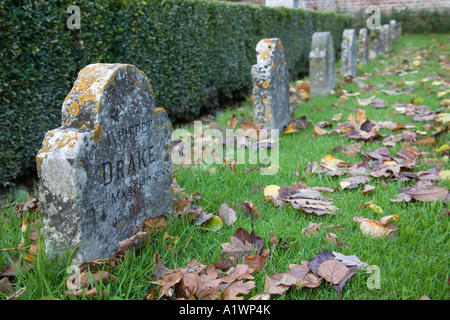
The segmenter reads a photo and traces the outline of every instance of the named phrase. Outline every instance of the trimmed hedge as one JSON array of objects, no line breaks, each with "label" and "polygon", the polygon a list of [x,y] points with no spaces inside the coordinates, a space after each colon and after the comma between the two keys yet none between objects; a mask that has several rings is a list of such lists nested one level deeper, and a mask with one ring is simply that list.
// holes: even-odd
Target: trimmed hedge
[{"label": "trimmed hedge", "polygon": [[157,106],[165,108],[173,122],[190,121],[209,108],[216,107],[221,102],[242,98],[251,92],[251,67],[256,61],[255,47],[260,38],[279,37],[285,48],[286,59],[292,79],[307,71],[311,37],[314,31],[329,31],[333,33],[336,48],[339,52],[342,30],[352,25],[352,16],[345,15],[211,1],[187,0],[112,0],[76,1],[81,10],[81,30],[70,30],[65,26],[70,14],[65,11],[74,1],[42,1],[0,0],[0,129],[0,185],[5,185],[14,178],[35,171],[35,156],[41,145],[45,132],[60,125],[62,103],[77,77],[77,73],[87,64],[99,62],[133,64],[148,75],[154,89]]}]

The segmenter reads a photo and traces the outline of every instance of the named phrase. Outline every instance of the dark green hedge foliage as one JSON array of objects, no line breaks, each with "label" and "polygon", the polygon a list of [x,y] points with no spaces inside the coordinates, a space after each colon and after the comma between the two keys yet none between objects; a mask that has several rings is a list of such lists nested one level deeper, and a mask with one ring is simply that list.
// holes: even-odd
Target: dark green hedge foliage
[{"label": "dark green hedge foliage", "polygon": [[[77,77],[77,73],[87,64],[99,62],[110,63],[127,63],[135,65],[147,75],[155,91],[157,106],[166,108],[173,122],[183,122],[192,120],[204,111],[216,106],[221,102],[244,97],[251,93],[251,67],[256,61],[255,45],[261,38],[276,37],[280,38],[285,48],[286,59],[293,79],[306,70],[312,34],[316,31],[333,31],[336,49],[339,50],[342,31],[352,23],[352,17],[344,15],[221,2],[190,0],[106,0],[86,1],[0,0],[0,186],[17,177],[35,171],[35,156],[41,145],[45,132],[60,125],[61,105]],[[81,8],[81,30],[69,30],[65,24],[70,15],[66,10],[73,3]]]}]

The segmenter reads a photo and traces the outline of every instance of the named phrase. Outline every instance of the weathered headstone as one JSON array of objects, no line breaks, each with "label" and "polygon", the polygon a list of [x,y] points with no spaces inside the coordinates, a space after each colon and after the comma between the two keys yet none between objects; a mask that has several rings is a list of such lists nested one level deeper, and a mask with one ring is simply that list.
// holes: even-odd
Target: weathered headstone
[{"label": "weathered headstone", "polygon": [[396,37],[396,20],[390,20],[389,29],[390,38],[390,42],[392,45],[395,41]]},{"label": "weathered headstone", "polygon": [[361,28],[359,32],[359,36],[358,57],[359,63],[363,65],[367,65],[369,62],[369,46],[368,29],[366,28]]},{"label": "weathered headstone", "polygon": [[342,76],[347,77],[355,77],[357,73],[357,53],[356,34],[354,29],[345,29],[343,33],[343,37],[341,47],[341,58],[342,62],[341,67],[341,72]]},{"label": "weathered headstone", "polygon": [[311,49],[309,57],[310,91],[312,95],[318,95],[322,96],[330,94],[330,90],[334,89],[335,83],[335,55],[332,34],[329,32],[315,32],[312,37]]},{"label": "weathered headstone", "polygon": [[273,38],[260,40],[256,46],[257,58],[257,64],[253,65],[251,71],[253,82],[253,93],[252,97],[254,109],[254,121],[260,124],[266,129],[276,129],[280,130],[290,122],[289,78],[289,74],[284,55],[284,50],[281,41],[277,38]]},{"label": "weathered headstone", "polygon": [[379,42],[379,55],[381,55],[385,54],[386,50],[386,46],[385,43],[386,39],[385,38],[386,34],[382,26],[377,30],[378,34]]},{"label": "weathered headstone", "polygon": [[384,50],[385,54],[389,49],[390,47],[390,35],[389,30],[390,32],[390,28],[389,24],[386,24],[381,26],[384,40],[383,45],[384,43]]},{"label": "weathered headstone", "polygon": [[371,30],[369,36],[369,59],[373,59],[377,57],[380,53],[380,41],[381,43],[380,36],[380,30]]},{"label": "weathered headstone", "polygon": [[401,22],[398,22],[396,25],[396,37],[400,36],[402,33],[402,29]]},{"label": "weathered headstone", "polygon": [[91,64],[82,69],[62,106],[62,126],[46,133],[42,148],[38,153],[36,159],[40,183],[39,187],[46,238],[46,250],[51,256],[60,255],[64,249],[72,249],[81,243],[71,264],[78,264],[89,260],[108,257],[117,247],[119,242],[131,236],[133,226],[140,226],[143,221],[152,217],[172,212],[172,200],[170,192],[172,165],[170,157],[171,141],[171,123],[164,109],[155,107],[153,90],[145,74],[132,65],[122,64]]}]

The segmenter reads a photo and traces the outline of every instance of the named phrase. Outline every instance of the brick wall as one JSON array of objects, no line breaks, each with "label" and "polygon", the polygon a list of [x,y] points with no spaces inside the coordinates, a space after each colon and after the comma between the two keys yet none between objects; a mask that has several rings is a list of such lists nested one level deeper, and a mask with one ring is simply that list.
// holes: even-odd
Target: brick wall
[{"label": "brick wall", "polygon": [[[298,3],[301,9],[324,11],[340,11],[352,13],[364,10],[371,5],[378,5],[382,11],[390,11],[394,8],[400,10],[407,8],[414,10],[418,10],[425,9],[430,10],[447,8],[450,9],[450,0],[299,0]],[[235,0],[235,2],[258,4],[259,5],[265,4],[266,0]]]},{"label": "brick wall", "polygon": [[[419,10],[423,9],[430,10],[441,9],[445,8],[450,9],[450,0],[302,0],[305,2],[312,2],[316,3],[321,2],[329,2],[327,3],[336,2],[336,9],[341,11],[350,13],[365,10],[368,6],[372,5],[376,5],[380,7],[381,11],[386,11],[390,12],[394,8],[400,10],[407,8],[413,10]],[[325,10],[317,8],[319,10]]]}]

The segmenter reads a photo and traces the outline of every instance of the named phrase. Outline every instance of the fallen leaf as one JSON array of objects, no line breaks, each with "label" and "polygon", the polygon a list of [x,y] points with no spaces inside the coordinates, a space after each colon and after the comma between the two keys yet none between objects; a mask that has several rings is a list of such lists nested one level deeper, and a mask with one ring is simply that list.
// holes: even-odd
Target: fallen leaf
[{"label": "fallen leaf", "polygon": [[252,201],[245,201],[242,203],[244,210],[244,211],[247,217],[254,218],[254,215],[257,215],[262,221],[263,219],[263,218],[261,214]]},{"label": "fallen leaf", "polygon": [[390,216],[387,216],[382,218],[378,221],[371,219],[364,218],[358,217],[353,217],[353,221],[357,222],[363,234],[372,236],[378,238],[388,236],[392,239],[394,238],[397,232],[397,227],[387,222],[391,220],[396,218],[395,214]]},{"label": "fallen leaf", "polygon": [[231,209],[225,201],[220,207],[219,210],[219,216],[222,220],[225,225],[230,225],[236,222],[237,220],[237,215],[235,211],[232,208]]},{"label": "fallen leaf", "polygon": [[339,284],[342,280],[346,278],[350,271],[347,267],[337,260],[333,259],[329,259],[321,263],[317,270],[317,274],[325,279],[329,282],[333,284]]}]

